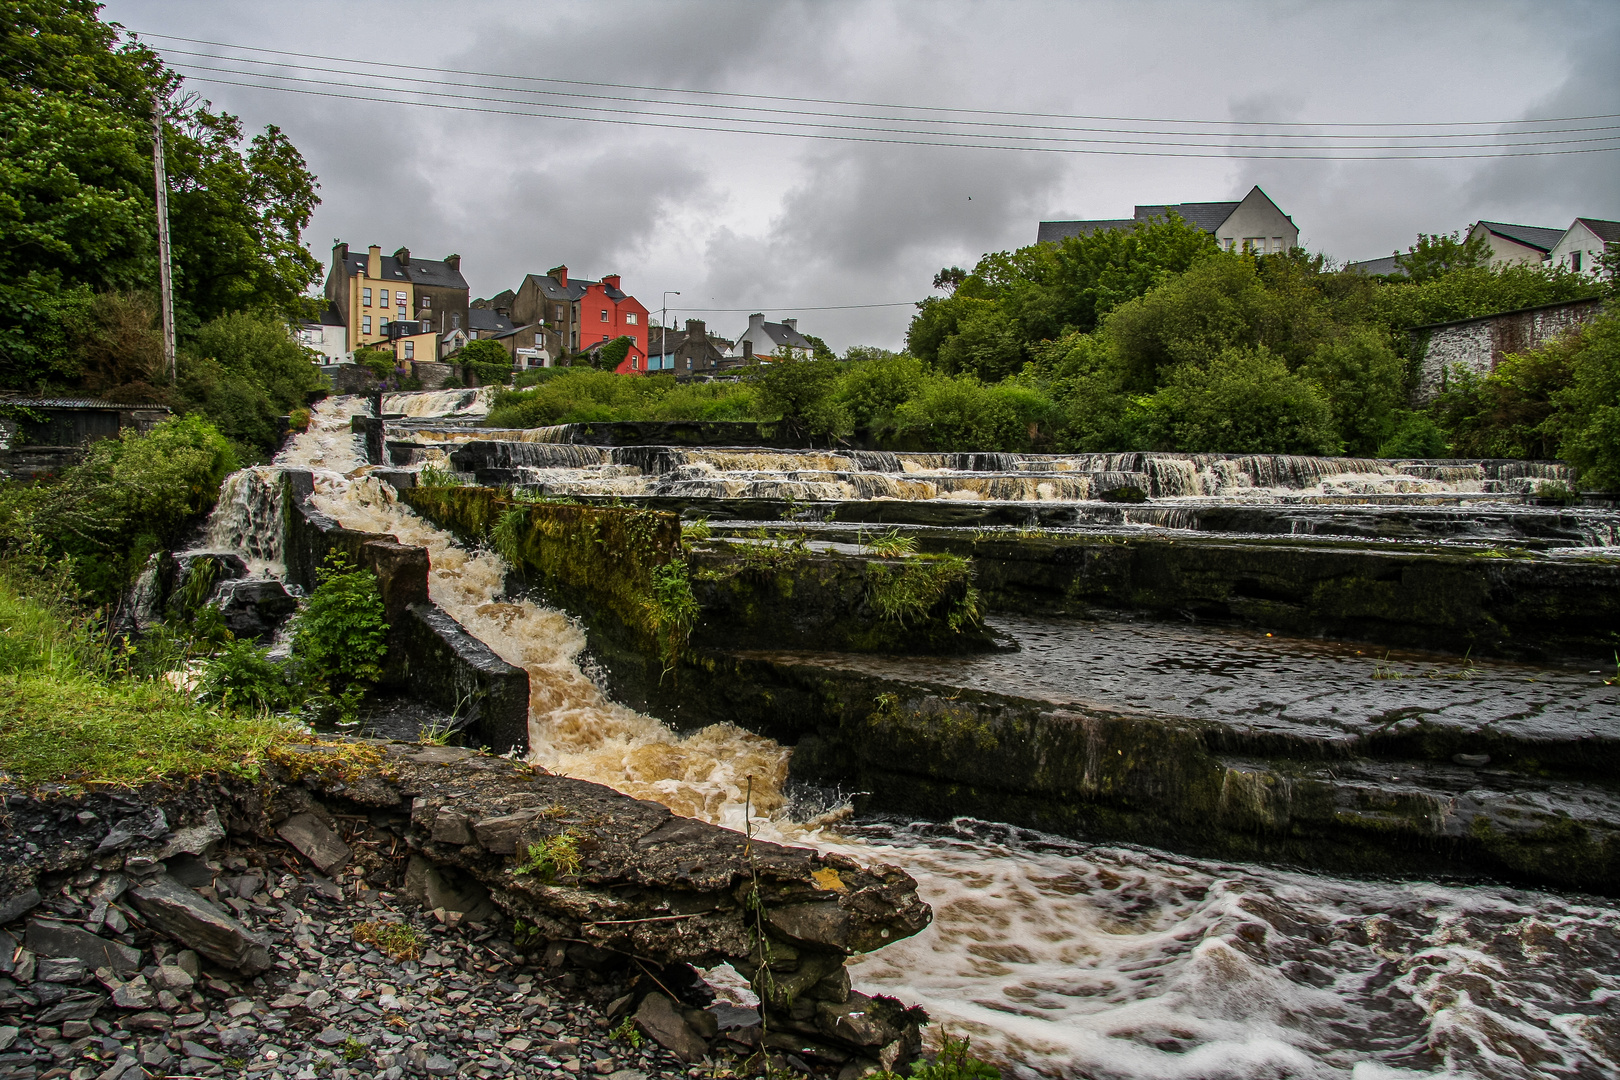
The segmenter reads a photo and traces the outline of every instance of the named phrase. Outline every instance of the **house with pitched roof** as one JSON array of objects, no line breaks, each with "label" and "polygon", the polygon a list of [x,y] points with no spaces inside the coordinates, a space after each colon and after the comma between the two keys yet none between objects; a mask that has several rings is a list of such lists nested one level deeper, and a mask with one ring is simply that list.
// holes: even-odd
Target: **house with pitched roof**
[{"label": "house with pitched roof", "polygon": [[1563,234],[1563,229],[1482,221],[1471,226],[1465,239],[1485,238],[1492,250],[1491,261],[1493,265],[1520,263],[1538,264],[1546,260],[1548,254]]},{"label": "house with pitched roof", "polygon": [[1089,235],[1102,230],[1127,231],[1137,224],[1166,219],[1172,212],[1190,224],[1214,236],[1222,248],[1229,251],[1250,251],[1256,254],[1281,254],[1298,246],[1299,231],[1291,219],[1256,185],[1240,201],[1137,205],[1131,218],[1063,221],[1044,221],[1039,224],[1037,242],[1060,242],[1068,237]]},{"label": "house with pitched roof", "polygon": [[750,314],[748,326],[738,337],[728,353],[728,357],[735,358],[770,360],[805,359],[813,355],[814,345],[797,330],[797,319],[784,319],[778,323],[767,322],[763,313]]},{"label": "house with pitched roof", "polygon": [[[468,316],[469,288],[460,271],[460,255],[451,255],[442,260],[413,259],[408,248],[401,247],[392,256],[383,256],[379,246],[371,244],[366,254],[351,253],[347,242],[335,243],[325,290],[326,299],[336,308],[346,330],[346,345],[349,350],[392,342],[388,327],[396,321],[416,323],[412,335],[437,334],[460,328]],[[436,345],[427,351],[436,353]]]},{"label": "house with pitched roof", "polygon": [[1620,222],[1589,218],[1577,218],[1549,250],[1547,256],[1549,263],[1594,277],[1602,271],[1599,259],[1609,245],[1620,243]]},{"label": "house with pitched roof", "polygon": [[598,281],[570,277],[567,265],[559,265],[543,275],[528,274],[513,295],[510,316],[517,325],[539,324],[556,332],[571,354],[624,336],[632,339],[631,351],[619,370],[626,372],[646,371],[648,310],[636,298],[622,290],[620,274],[606,274]]}]

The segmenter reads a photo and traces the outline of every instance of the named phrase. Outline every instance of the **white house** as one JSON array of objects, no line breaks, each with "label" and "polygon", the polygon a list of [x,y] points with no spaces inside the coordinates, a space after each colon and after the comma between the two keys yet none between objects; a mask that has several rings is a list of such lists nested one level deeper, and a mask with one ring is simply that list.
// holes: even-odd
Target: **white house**
[{"label": "white house", "polygon": [[1065,221],[1044,221],[1039,224],[1037,242],[1058,242],[1068,237],[1085,235],[1102,230],[1130,230],[1137,223],[1164,219],[1172,211],[1190,224],[1214,236],[1224,250],[1247,250],[1259,254],[1281,254],[1298,246],[1299,230],[1292,220],[1257,185],[1239,201],[1137,205],[1132,218]]},{"label": "white house", "polygon": [[784,319],[779,323],[766,322],[763,313],[750,314],[748,328],[740,335],[727,355],[731,357],[754,357],[765,359],[807,358],[813,354],[813,344],[797,331],[797,319]]},{"label": "white house", "polygon": [[1521,263],[1538,264],[1543,262],[1562,234],[1561,229],[1485,221],[1481,220],[1470,227],[1465,240],[1483,237],[1491,248],[1490,262],[1494,265]]},{"label": "white house", "polygon": [[353,363],[353,356],[348,347],[347,328],[340,313],[334,304],[328,304],[318,321],[300,322],[296,334],[298,344],[320,352],[322,365]]},{"label": "white house", "polygon": [[1548,261],[1553,265],[1594,276],[1600,272],[1599,258],[1608,244],[1620,243],[1620,222],[1578,217],[1548,252]]}]

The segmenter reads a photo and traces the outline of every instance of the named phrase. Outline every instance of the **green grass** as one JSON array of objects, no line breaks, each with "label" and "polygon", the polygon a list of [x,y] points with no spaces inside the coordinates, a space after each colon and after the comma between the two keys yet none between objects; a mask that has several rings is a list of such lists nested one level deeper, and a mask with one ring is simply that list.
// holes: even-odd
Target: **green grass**
[{"label": "green grass", "polygon": [[0,570],[0,770],[13,782],[29,786],[53,782],[133,785],[162,778],[181,778],[227,771],[252,773],[270,744],[296,737],[296,729],[268,719],[230,715],[196,703],[163,680],[120,674],[120,655],[100,643],[95,625],[49,594],[49,585],[19,580],[15,571]]}]

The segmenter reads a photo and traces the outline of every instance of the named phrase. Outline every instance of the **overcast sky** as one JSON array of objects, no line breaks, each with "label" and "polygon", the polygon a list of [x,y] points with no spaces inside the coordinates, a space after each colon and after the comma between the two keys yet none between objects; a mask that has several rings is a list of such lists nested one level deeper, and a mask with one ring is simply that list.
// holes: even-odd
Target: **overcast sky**
[{"label": "overcast sky", "polygon": [[[655,312],[672,289],[670,322],[696,315],[729,337],[745,326],[748,309],[792,317],[841,351],[853,343],[899,348],[911,309],[794,310],[822,306],[906,302],[928,295],[935,270],[1033,242],[1041,218],[1129,217],[1135,204],[1236,199],[1257,182],[1297,222],[1304,246],[1344,260],[1385,256],[1421,231],[1453,231],[1481,218],[1563,228],[1577,215],[1620,219],[1620,152],[1486,160],[1344,161],[1108,156],[823,141],[443,111],[198,83],[192,87],[254,128],[275,122],[290,135],[320,179],[322,202],[305,237],[324,262],[333,238],[436,258],[457,251],[475,298],[518,285],[522,275],[566,262],[575,276],[621,272],[624,286]],[[337,57],[562,79],[927,106],[1183,120],[1401,124],[1620,114],[1620,3],[1553,2],[1036,3],[850,2],[468,3],[113,0],[105,15],[133,30]],[[322,60],[328,80],[346,78],[347,65]],[[154,48],[215,51],[152,37]]]}]

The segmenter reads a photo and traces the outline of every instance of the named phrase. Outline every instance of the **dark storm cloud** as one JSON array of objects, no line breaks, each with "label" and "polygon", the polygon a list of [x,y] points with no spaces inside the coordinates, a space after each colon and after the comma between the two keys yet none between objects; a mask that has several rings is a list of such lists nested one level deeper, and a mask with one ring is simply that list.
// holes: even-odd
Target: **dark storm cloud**
[{"label": "dark storm cloud", "polygon": [[[197,85],[255,128],[274,121],[289,133],[321,178],[323,201],[306,236],[323,258],[332,237],[435,257],[458,251],[475,294],[488,296],[560,261],[591,276],[614,271],[652,308],[666,288],[716,326],[735,333],[747,313],[698,312],[697,307],[808,307],[920,298],[938,267],[1032,242],[1040,218],[1128,216],[1136,203],[1236,198],[1257,182],[1298,222],[1306,244],[1344,259],[1385,255],[1423,231],[1451,231],[1483,216],[1561,226],[1577,213],[1620,218],[1620,154],[1491,161],[1300,161],[1009,153],[790,139],[445,111]],[[532,76],[760,94],[1090,115],[1304,122],[1490,119],[1620,112],[1611,59],[1620,47],[1620,5],[1511,2],[1181,3],[717,3],[220,3],[114,0],[107,14],[136,29],[317,54]],[[800,324],[840,347],[859,341],[898,346],[910,311],[904,309],[803,312]],[[333,73],[345,64],[309,61]]]}]

